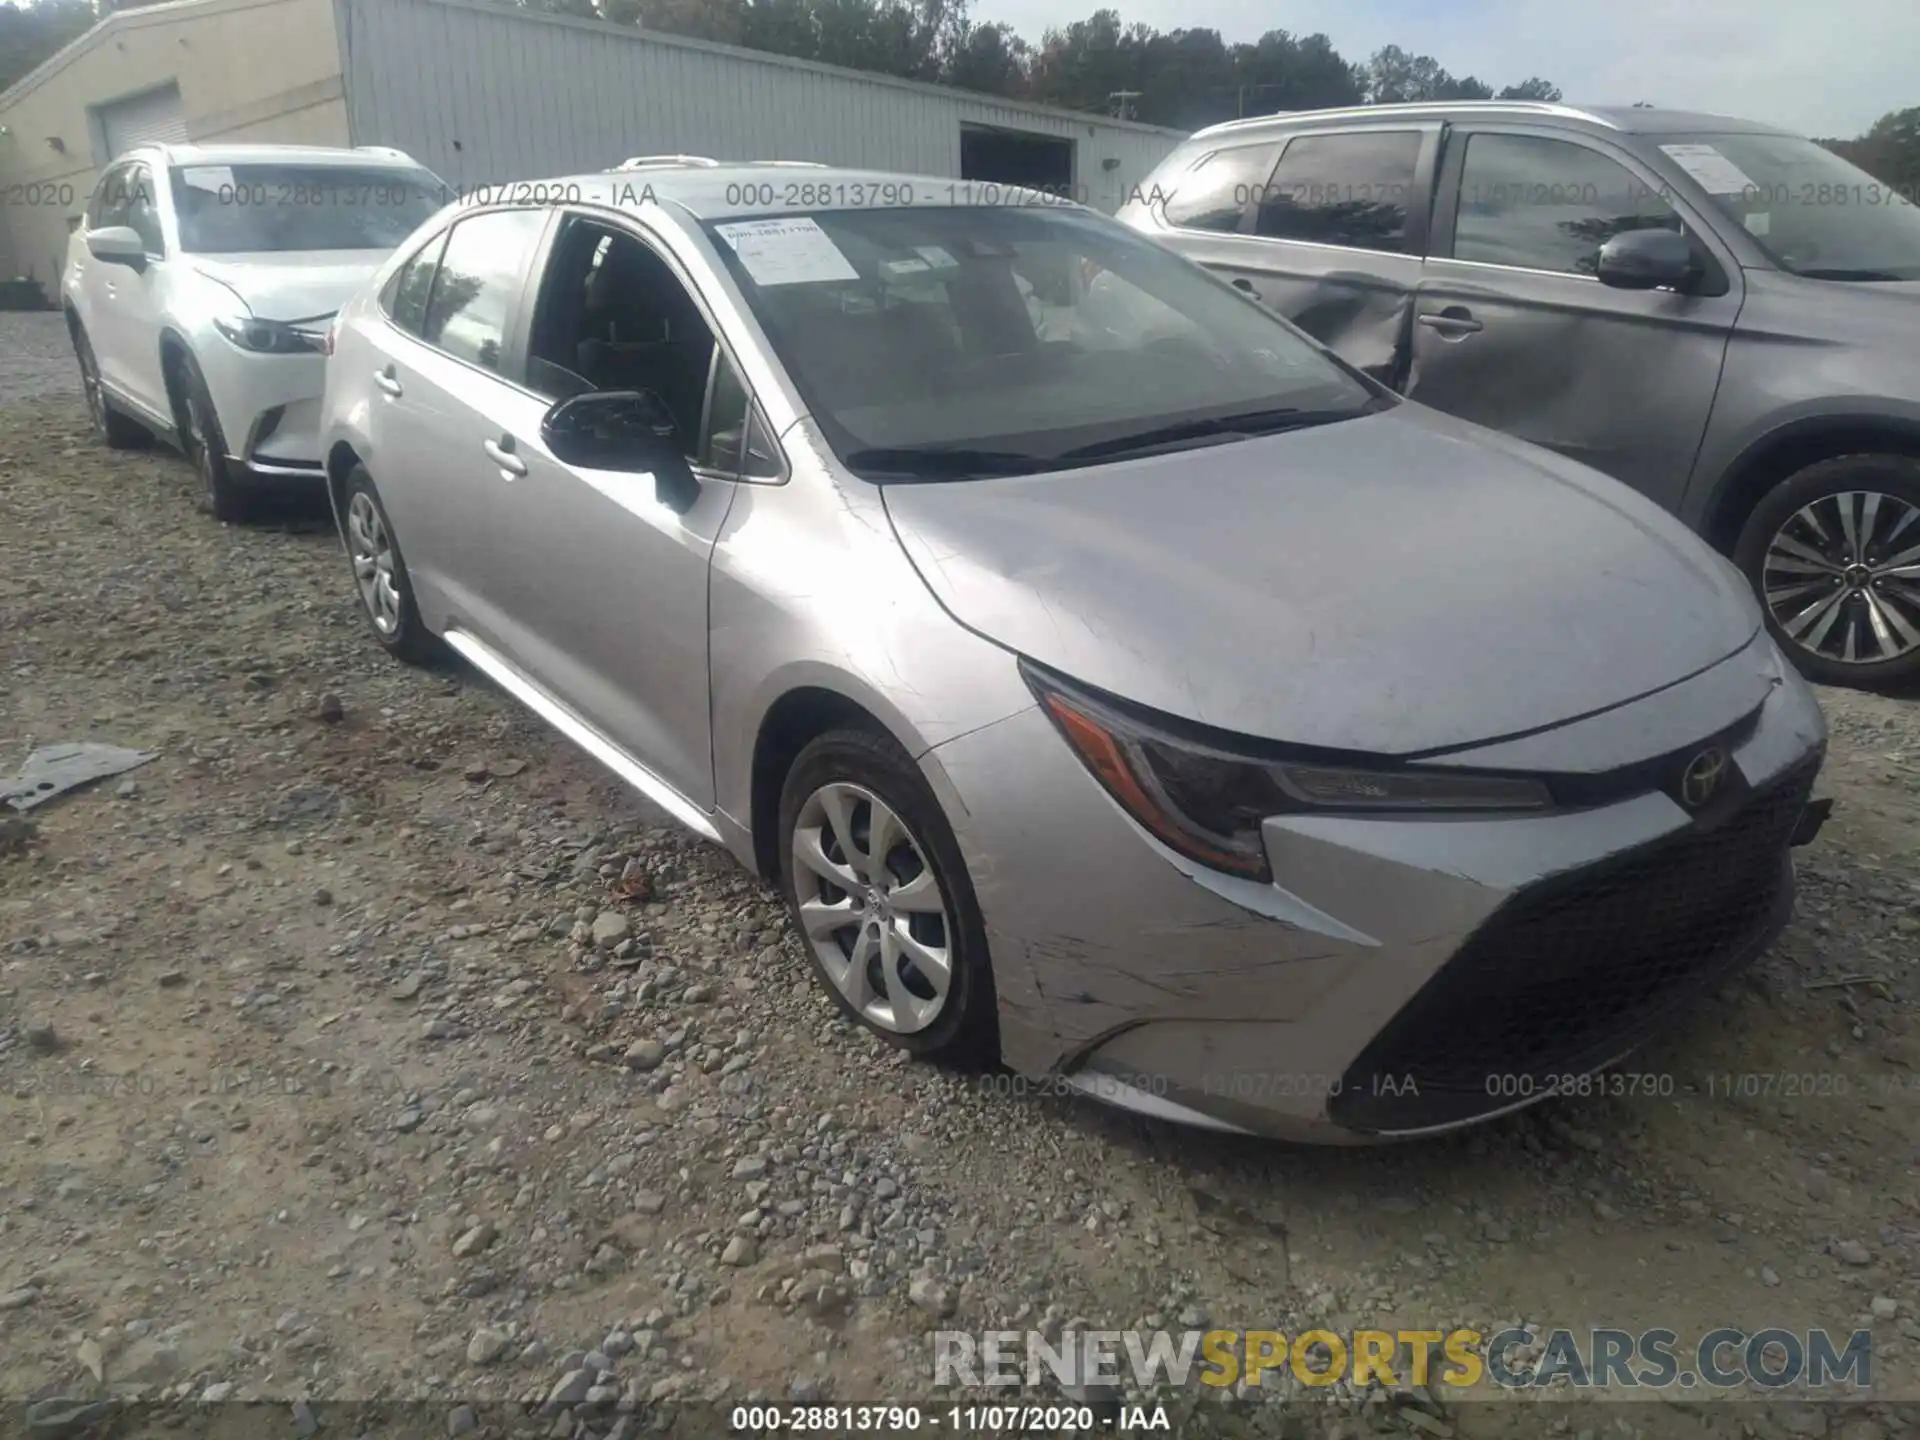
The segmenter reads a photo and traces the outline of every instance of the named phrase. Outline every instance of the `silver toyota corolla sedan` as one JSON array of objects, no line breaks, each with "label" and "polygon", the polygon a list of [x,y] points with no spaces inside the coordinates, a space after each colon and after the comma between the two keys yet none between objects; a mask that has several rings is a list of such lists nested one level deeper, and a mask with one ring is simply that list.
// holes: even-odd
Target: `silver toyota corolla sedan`
[{"label": "silver toyota corolla sedan", "polygon": [[1525,1105],[1623,1057],[1666,1015],[1770,943],[1792,907],[1791,847],[1817,830],[1825,723],[1733,567],[1653,503],[1588,468],[1394,397],[1201,268],[1082,208],[964,181],[673,159],[450,208],[407,241],[331,332],[324,424],[334,510],[373,635],[403,660],[451,648],[677,818],[781,887],[821,980],[848,1015],[918,1057],[1001,1062],[1035,1089],[1069,1088],[1160,1117],[1281,1137],[1348,1141],[1433,1132]]}]

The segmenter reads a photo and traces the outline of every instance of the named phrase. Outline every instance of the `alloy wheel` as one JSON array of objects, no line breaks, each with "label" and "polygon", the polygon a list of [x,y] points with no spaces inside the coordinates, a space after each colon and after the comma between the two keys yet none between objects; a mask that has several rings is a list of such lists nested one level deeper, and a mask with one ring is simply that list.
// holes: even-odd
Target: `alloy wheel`
[{"label": "alloy wheel", "polygon": [[1764,556],[1763,583],[1765,602],[1779,629],[1798,645],[1825,659],[1845,664],[1876,664],[1905,657],[1920,647],[1920,509],[1899,497],[1875,491],[1851,490],[1823,496],[1794,512],[1775,533]]},{"label": "alloy wheel", "polygon": [[395,578],[395,557],[390,537],[378,508],[367,493],[357,492],[352,496],[347,515],[347,528],[350,559],[363,603],[376,630],[382,637],[391,637],[399,630],[401,615],[400,597]]},{"label": "alloy wheel", "polygon": [[877,1028],[906,1035],[925,1029],[939,1019],[948,999],[952,977],[951,924],[947,902],[924,850],[897,813],[868,788],[837,781],[818,788],[799,810],[791,842],[799,921],[826,974],[851,1007]]}]

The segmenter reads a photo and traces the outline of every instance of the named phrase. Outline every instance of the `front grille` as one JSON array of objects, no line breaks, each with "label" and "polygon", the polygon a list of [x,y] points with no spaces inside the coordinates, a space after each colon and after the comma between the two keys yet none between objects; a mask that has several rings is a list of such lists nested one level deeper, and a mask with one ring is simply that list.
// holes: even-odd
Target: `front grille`
[{"label": "front grille", "polygon": [[1361,1130],[1407,1130],[1454,1123],[1549,1092],[1556,1077],[1589,1072],[1639,1041],[1660,1014],[1686,1001],[1757,952],[1775,933],[1792,899],[1788,844],[1820,764],[1817,755],[1712,822],[1522,892],[1503,905],[1385,1027],[1348,1071],[1329,1109],[1336,1122]]}]

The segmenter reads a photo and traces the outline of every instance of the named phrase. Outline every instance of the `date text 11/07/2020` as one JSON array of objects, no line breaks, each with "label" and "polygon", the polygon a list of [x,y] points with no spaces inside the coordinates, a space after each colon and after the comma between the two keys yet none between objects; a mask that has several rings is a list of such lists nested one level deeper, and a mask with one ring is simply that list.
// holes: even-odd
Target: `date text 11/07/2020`
[{"label": "date text 11/07/2020", "polygon": [[[1872,1073],[1813,1071],[1791,1072],[1715,1072],[1684,1076],[1668,1072],[1606,1071],[1558,1074],[1491,1072],[1484,1077],[1485,1094],[1494,1099],[1521,1102],[1557,1097],[1668,1101],[1692,1099],[1814,1101],[1857,1099],[1879,1104],[1902,1100],[1920,1102],[1920,1073],[1894,1070]],[[1365,1076],[1237,1070],[1205,1073],[1194,1084],[1207,1097],[1246,1101],[1319,1098],[1329,1100],[1346,1093],[1416,1097],[1422,1092],[1416,1075],[1379,1072]],[[981,1076],[977,1083],[999,1096],[1026,1097],[1106,1095],[1118,1098],[1145,1092],[1164,1099],[1174,1087],[1165,1076],[1138,1074],[1120,1077],[1089,1073],[1030,1076],[1004,1072]]]},{"label": "date text 11/07/2020", "polygon": [[[877,178],[869,180],[745,180],[727,183],[722,195],[726,206],[752,210],[858,209],[954,206],[1037,208],[1091,205],[1093,193],[1079,185],[1024,186],[972,180],[935,181]],[[616,178],[608,191],[573,180],[491,182],[465,186],[443,185],[434,192],[444,202],[466,207],[572,205],[589,202],[641,208],[658,202],[654,184],[645,180]],[[1136,188],[1131,198],[1148,198]]]},{"label": "date text 11/07/2020", "polygon": [[993,1404],[873,1405],[851,1404],[788,1405],[735,1405],[728,1418],[728,1430],[734,1434],[815,1433],[838,1435],[852,1432],[981,1434],[998,1436],[1029,1433],[1052,1436],[1078,1432],[1121,1433],[1171,1431],[1173,1426],[1166,1407],[1158,1405],[1127,1405],[1115,1408],[1070,1404]]}]

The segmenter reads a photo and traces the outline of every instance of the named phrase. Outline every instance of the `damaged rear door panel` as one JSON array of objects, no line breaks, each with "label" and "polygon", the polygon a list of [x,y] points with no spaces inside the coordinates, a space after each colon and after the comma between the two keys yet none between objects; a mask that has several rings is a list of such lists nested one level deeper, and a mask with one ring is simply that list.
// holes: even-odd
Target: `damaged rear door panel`
[{"label": "damaged rear door panel", "polygon": [[1397,388],[1404,378],[1414,293],[1420,281],[1442,130],[1440,122],[1335,124],[1220,150],[1202,158],[1189,177],[1218,171],[1218,187],[1238,175],[1231,195],[1239,202],[1237,216],[1183,214],[1179,204],[1193,195],[1184,179],[1166,218],[1183,231],[1181,250],[1273,309],[1377,380]]}]

